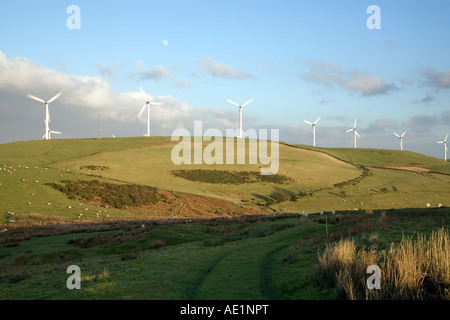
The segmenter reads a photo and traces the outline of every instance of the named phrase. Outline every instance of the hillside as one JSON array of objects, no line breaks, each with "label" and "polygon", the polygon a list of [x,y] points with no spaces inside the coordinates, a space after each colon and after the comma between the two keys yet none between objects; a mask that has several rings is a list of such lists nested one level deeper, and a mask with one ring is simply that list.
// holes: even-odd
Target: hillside
[{"label": "hillside", "polygon": [[[449,166],[442,161],[412,153],[389,153],[383,150],[321,149],[280,144],[278,175],[260,176],[261,163],[224,165],[174,165],[170,155],[176,143],[167,138],[125,138],[120,139],[103,139],[32,141],[0,145],[0,300],[19,299],[90,299],[199,300],[301,300],[354,298],[353,293],[364,298],[369,293],[364,288],[349,292],[332,281],[337,272],[324,271],[319,275],[320,257],[343,238],[354,244],[352,255],[355,264],[360,263],[362,250],[375,250],[364,256],[367,260],[375,255],[386,256],[384,251],[413,238],[430,237],[439,230],[442,239],[433,247],[435,260],[445,261],[449,251],[448,241],[450,178],[448,174],[418,170],[433,166],[446,170]],[[444,281],[427,279],[428,286],[420,286],[413,294],[414,299],[448,299],[448,277]],[[78,265],[81,270],[81,290],[68,290],[66,285],[68,265]],[[381,297],[411,299],[411,294],[397,297],[387,285]],[[444,264],[438,273],[439,278],[448,275]],[[353,275],[355,285],[366,276]],[[408,255],[415,264],[417,254]],[[420,267],[430,265],[427,259]],[[414,283],[426,281],[419,277]],[[318,213],[308,216],[301,212]],[[426,269],[419,274],[429,275]]]},{"label": "hillside", "polygon": [[[337,210],[372,209],[423,207],[428,203],[432,206],[449,205],[450,193],[450,176],[445,174],[450,166],[441,160],[410,152],[367,149],[330,149],[280,144],[278,174],[274,176],[262,176],[258,174],[264,165],[260,163],[248,164],[249,143],[246,144],[246,164],[186,164],[176,165],[172,162],[171,153],[177,142],[173,142],[167,137],[147,138],[84,139],[16,142],[0,145],[0,180],[1,186],[0,223],[12,223],[10,212],[16,216],[32,214],[32,217],[57,216],[64,219],[129,218],[138,217],[157,218],[208,217],[274,212],[313,212]],[[72,198],[60,191],[68,182],[93,181],[111,184],[124,185],[140,186],[149,186],[157,189],[162,200],[152,204],[115,206],[107,205],[107,201],[72,194]],[[203,151],[208,143],[203,142]],[[424,171],[415,170],[421,167]]]}]

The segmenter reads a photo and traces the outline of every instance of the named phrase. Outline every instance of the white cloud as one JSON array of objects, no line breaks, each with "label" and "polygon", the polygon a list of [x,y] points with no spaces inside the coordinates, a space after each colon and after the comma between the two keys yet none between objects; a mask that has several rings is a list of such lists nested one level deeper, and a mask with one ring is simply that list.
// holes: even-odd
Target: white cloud
[{"label": "white cloud", "polygon": [[[27,98],[26,94],[30,93],[43,99],[49,99],[61,90],[64,94],[49,106],[52,119],[52,128],[65,134],[60,138],[77,137],[84,137],[97,131],[97,118],[101,118],[101,126],[103,131],[113,132],[117,136],[132,136],[139,135],[145,131],[146,117],[137,118],[140,109],[144,103],[143,98],[139,90],[131,92],[116,92],[110,85],[108,81],[100,77],[71,75],[62,73],[44,66],[40,66],[28,58],[15,57],[10,59],[0,50],[0,119],[0,140],[4,142],[20,139],[39,139],[42,135],[44,115],[37,102]],[[221,130],[238,127],[238,113],[231,109],[223,111],[217,108],[199,108],[170,95],[156,96],[147,91],[152,101],[163,102],[162,106],[153,106],[151,113],[153,134],[170,136],[174,129],[181,127],[191,128],[195,120],[203,120],[205,128],[217,128]],[[118,132],[119,128],[123,130],[123,134]],[[135,125],[141,123],[142,127]],[[22,135],[18,139],[17,134]]]},{"label": "white cloud", "polygon": [[197,62],[198,67],[205,72],[210,75],[217,78],[236,79],[240,80],[250,78],[254,78],[254,76],[244,70],[237,70],[235,67],[218,62],[210,57],[205,57]]},{"label": "white cloud", "polygon": [[121,62],[117,62],[117,61],[113,63],[102,63],[100,62],[96,64],[96,67],[102,76],[108,77],[112,77],[113,76],[119,71],[123,68],[123,64]]},{"label": "white cloud", "polygon": [[385,94],[398,88],[393,84],[388,84],[380,78],[367,72],[363,72],[358,70],[347,72],[343,71],[339,66],[327,61],[313,61],[311,60],[307,62],[310,67],[310,71],[301,77],[307,81],[329,86],[337,86],[343,88],[348,91],[358,93],[364,96],[372,96],[381,94]]},{"label": "white cloud", "polygon": [[140,81],[150,80],[161,81],[167,78],[171,78],[172,77],[171,73],[167,69],[162,66],[155,66],[150,70],[145,70],[143,64],[141,60],[134,60],[134,63],[136,71],[130,73],[131,77]]},{"label": "white cloud", "polygon": [[426,71],[425,72],[425,76],[428,80],[432,86],[444,89],[449,89],[450,87],[450,70],[448,70],[444,72],[439,72],[431,68]]},{"label": "white cloud", "polygon": [[187,81],[180,79],[182,80],[178,80],[173,83],[174,88],[180,89],[185,88],[189,88],[190,86],[190,85]]}]

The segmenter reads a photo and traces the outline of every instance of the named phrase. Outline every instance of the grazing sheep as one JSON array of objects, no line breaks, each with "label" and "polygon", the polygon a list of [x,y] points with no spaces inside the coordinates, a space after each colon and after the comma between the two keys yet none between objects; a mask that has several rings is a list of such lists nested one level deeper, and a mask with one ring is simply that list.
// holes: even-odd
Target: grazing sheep
[{"label": "grazing sheep", "polygon": [[438,208],[442,207],[442,205],[440,202],[438,205],[437,203],[437,207],[440,207]]},{"label": "grazing sheep", "polygon": [[302,213],[302,217],[306,217],[309,215],[307,213],[303,211]]},{"label": "grazing sheep", "polygon": [[330,212],[332,213],[330,214],[335,215],[335,211],[334,210]]},{"label": "grazing sheep", "polygon": [[323,215],[325,213],[322,211],[320,211],[320,215]]},{"label": "grazing sheep", "polygon": [[7,228],[6,228],[2,230],[0,230],[0,233],[3,233],[7,231]]},{"label": "grazing sheep", "polygon": [[145,228],[145,225],[143,224],[142,223],[141,228]]},{"label": "grazing sheep", "polygon": [[426,206],[428,208],[431,206],[430,203],[427,203]]}]

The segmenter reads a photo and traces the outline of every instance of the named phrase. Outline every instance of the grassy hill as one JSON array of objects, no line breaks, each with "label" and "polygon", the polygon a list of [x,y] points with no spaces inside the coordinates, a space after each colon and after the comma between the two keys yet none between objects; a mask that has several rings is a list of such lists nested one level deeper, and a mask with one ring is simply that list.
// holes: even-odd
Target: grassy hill
[{"label": "grassy hill", "polygon": [[[175,165],[171,159],[171,152],[176,143],[165,137],[138,138],[61,140],[19,142],[0,145],[0,230],[8,229],[0,234],[0,299],[331,299],[348,297],[332,285],[321,284],[317,277],[318,257],[328,246],[342,238],[351,239],[358,249],[388,250],[391,244],[423,234],[429,236],[435,229],[449,226],[450,186],[449,165],[441,160],[410,152],[368,149],[332,149],[280,144],[278,175],[262,177],[259,173],[264,164],[189,164]],[[82,290],[68,290],[65,286],[67,265],[78,264],[82,270]],[[423,290],[418,293],[419,298],[446,296],[441,291],[431,293]],[[301,215],[302,211],[317,215]]]},{"label": "grassy hill", "polygon": [[[192,217],[197,205],[204,199],[204,207],[213,205],[209,201],[218,201],[215,205],[228,207],[227,211],[216,215],[242,214],[246,208],[267,212],[313,212],[337,210],[424,207],[426,203],[448,205],[450,176],[445,174],[450,166],[441,160],[410,152],[367,149],[328,149],[280,144],[278,175],[258,181],[249,179],[249,173],[258,178],[262,163],[248,164],[249,143],[246,147],[246,164],[187,164],[175,165],[171,159],[171,152],[176,143],[165,137],[146,138],[93,139],[36,141],[19,142],[0,145],[0,187],[2,191],[0,205],[0,223],[9,223],[11,211],[14,215],[33,214],[74,219],[126,217],[139,217],[145,213],[148,217],[163,218]],[[168,192],[164,195],[173,206],[169,209],[161,204],[140,210],[132,207],[106,208],[104,204],[82,198],[71,198],[49,185],[56,184],[63,186],[68,182],[95,180],[106,183],[150,186]],[[427,172],[415,172],[413,168],[421,168]],[[239,176],[241,180],[224,181]],[[196,195],[195,202],[186,195]],[[209,215],[214,216],[215,209],[211,208]],[[204,141],[203,150],[208,145]]]}]

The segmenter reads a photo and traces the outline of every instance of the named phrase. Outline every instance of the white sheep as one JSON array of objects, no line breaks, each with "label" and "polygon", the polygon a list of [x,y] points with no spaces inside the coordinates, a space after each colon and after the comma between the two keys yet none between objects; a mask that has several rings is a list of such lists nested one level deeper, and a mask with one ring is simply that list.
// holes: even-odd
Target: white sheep
[{"label": "white sheep", "polygon": [[426,206],[428,208],[431,206],[430,203],[427,203]]},{"label": "white sheep", "polygon": [[0,230],[0,233],[3,233],[7,231],[7,228],[6,228],[2,230]]},{"label": "white sheep", "polygon": [[335,215],[335,211],[334,210],[330,212],[332,213],[330,214]]},{"label": "white sheep", "polygon": [[307,217],[308,215],[308,213],[302,212],[302,214],[300,214],[304,217]]}]

